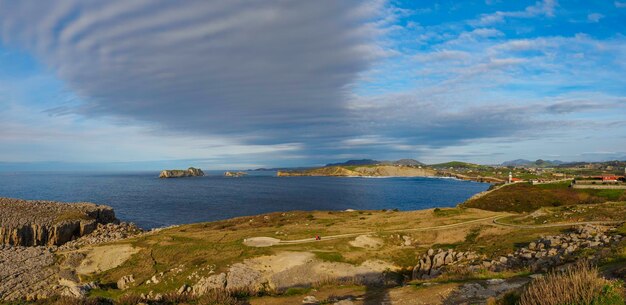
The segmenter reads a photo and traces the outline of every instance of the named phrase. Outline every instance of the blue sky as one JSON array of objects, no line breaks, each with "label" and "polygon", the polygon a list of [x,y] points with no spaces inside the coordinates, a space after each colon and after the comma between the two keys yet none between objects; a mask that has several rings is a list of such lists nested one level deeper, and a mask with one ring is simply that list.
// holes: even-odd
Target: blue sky
[{"label": "blue sky", "polygon": [[0,1],[0,169],[154,169],[194,165],[209,169],[315,165],[344,159],[365,158],[386,159],[413,158],[426,162],[460,160],[492,164],[512,159],[608,160],[626,158],[626,1],[321,1],[187,1],[182,5],[166,1]]}]

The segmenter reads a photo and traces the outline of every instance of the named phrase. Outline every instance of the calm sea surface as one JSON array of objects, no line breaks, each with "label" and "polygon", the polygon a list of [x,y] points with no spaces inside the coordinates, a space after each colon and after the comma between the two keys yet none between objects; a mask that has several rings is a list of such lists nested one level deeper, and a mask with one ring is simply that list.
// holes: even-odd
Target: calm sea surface
[{"label": "calm sea surface", "polygon": [[0,173],[0,197],[7,197],[75,202],[85,201],[112,206],[120,220],[134,222],[144,228],[150,228],[178,224],[209,221],[276,211],[303,210],[390,209],[411,210],[438,207],[451,207],[488,188],[488,184],[439,178],[354,178],[332,177],[275,177],[273,172],[251,172],[250,176],[239,178],[228,178],[221,176],[221,172],[210,172],[204,177],[169,179],[157,179],[158,172],[95,173],[11,172]]}]

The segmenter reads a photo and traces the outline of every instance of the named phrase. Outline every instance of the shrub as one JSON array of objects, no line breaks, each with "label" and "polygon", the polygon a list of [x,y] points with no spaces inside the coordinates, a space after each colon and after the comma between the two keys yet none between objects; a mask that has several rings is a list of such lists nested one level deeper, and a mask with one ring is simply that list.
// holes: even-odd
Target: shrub
[{"label": "shrub", "polygon": [[586,262],[581,261],[574,265],[568,267],[561,271],[555,271],[550,273],[544,277],[533,280],[522,294],[519,303],[521,305],[561,305],[565,304],[580,305],[587,305],[624,304],[623,300],[615,288],[616,284],[601,277],[597,269]]}]

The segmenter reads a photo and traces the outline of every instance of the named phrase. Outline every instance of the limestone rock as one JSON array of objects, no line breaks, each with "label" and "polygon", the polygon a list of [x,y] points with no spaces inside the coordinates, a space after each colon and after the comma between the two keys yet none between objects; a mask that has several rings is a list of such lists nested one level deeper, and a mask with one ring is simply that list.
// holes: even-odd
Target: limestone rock
[{"label": "limestone rock", "polygon": [[6,244],[20,246],[59,246],[69,241],[90,233],[96,229],[98,224],[115,223],[120,222],[116,219],[113,209],[107,206],[90,203],[74,203],[70,204],[50,201],[33,201],[5,198],[0,198],[0,244]]},{"label": "limestone rock", "polygon": [[430,249],[418,260],[418,264],[414,267],[412,277],[414,279],[426,279],[435,277],[439,275],[443,272],[443,268],[450,265],[468,264],[479,256],[472,252],[456,252],[451,249],[443,252],[440,248],[436,253],[434,249]]},{"label": "limestone rock", "polygon": [[239,172],[226,171],[225,173],[224,171],[224,176],[227,177],[242,177],[248,175],[246,172],[237,171]]},{"label": "limestone rock", "polygon": [[135,282],[135,280],[132,274],[131,275],[127,275],[120,278],[117,282],[117,288],[121,290],[125,290],[129,288],[130,286],[128,285]]},{"label": "limestone rock", "polygon": [[233,291],[245,289],[258,290],[261,288],[263,279],[260,272],[244,264],[240,263],[236,263],[231,266],[227,275],[226,280],[226,289]]},{"label": "limestone rock", "polygon": [[164,170],[160,172],[159,178],[174,178],[187,177],[191,177],[204,176],[204,172],[200,169],[192,167],[191,167],[186,170]]},{"label": "limestone rock", "polygon": [[227,278],[225,273],[218,274],[205,277],[202,278],[194,285],[192,290],[195,295],[202,295],[207,293],[212,290],[221,290],[226,288],[226,278]]},{"label": "limestone rock", "polygon": [[307,296],[303,299],[302,304],[319,304],[319,303],[318,299],[314,296]]}]

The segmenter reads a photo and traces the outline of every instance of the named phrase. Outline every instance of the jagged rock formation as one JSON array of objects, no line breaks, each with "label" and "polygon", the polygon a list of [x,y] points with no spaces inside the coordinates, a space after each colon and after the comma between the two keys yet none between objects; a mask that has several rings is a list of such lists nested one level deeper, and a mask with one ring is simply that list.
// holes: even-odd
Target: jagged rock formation
[{"label": "jagged rock formation", "polygon": [[84,246],[89,245],[105,243],[123,239],[135,236],[144,232],[143,230],[132,223],[121,222],[120,224],[116,223],[98,224],[96,229],[92,232],[77,239],[64,244],[58,249],[65,250],[74,250]]},{"label": "jagged rock formation", "polygon": [[224,171],[224,176],[227,177],[242,177],[247,175],[247,173],[246,172],[242,172],[240,171],[236,172],[226,171],[225,173]]},{"label": "jagged rock formation", "polygon": [[475,252],[456,252],[451,249],[444,251],[441,248],[436,251],[433,249],[429,249],[419,260],[417,265],[414,267],[412,277],[414,279],[427,279],[435,277],[442,273],[442,267],[464,263],[471,263],[479,257]]},{"label": "jagged rock formation", "polygon": [[23,246],[45,246],[60,245],[77,238],[90,233],[96,229],[98,224],[117,223],[113,209],[107,206],[90,203],[75,203],[69,204],[50,201],[30,201],[7,198],[0,198],[0,244]]},{"label": "jagged rock formation", "polygon": [[[523,247],[508,255],[489,259],[478,255],[472,252],[456,252],[452,250],[444,251],[440,249],[436,251],[431,249],[419,259],[418,263],[413,270],[413,279],[428,279],[436,277],[445,272],[448,267],[455,266],[464,268],[468,271],[475,272],[481,269],[494,271],[515,270],[523,268],[536,272],[544,272],[553,267],[577,260],[576,251],[583,249],[589,249],[598,250],[616,244],[622,240],[623,236],[613,233],[614,229],[605,226],[589,225],[577,226],[574,231],[557,235],[544,237],[530,243],[527,247]],[[596,259],[593,255],[588,257]]]},{"label": "jagged rock formation", "polygon": [[425,168],[406,166],[382,165],[375,166],[361,166],[353,168],[349,168],[338,166],[333,166],[301,171],[278,171],[277,176],[346,176],[344,177],[356,176],[369,177],[367,176],[380,177],[388,176],[405,177],[423,177],[434,176],[438,173],[433,170]]},{"label": "jagged rock formation", "polygon": [[186,170],[164,170],[160,172],[159,178],[174,178],[187,177],[191,177],[204,176],[204,172],[200,169],[192,167],[191,167]]},{"label": "jagged rock formation", "polygon": [[547,236],[530,243],[527,247],[523,247],[505,257],[500,257],[492,266],[496,270],[525,267],[534,271],[546,271],[551,267],[562,264],[571,260],[576,260],[575,252],[581,249],[590,249],[597,250],[604,247],[608,247],[620,241],[623,237],[618,234],[610,234],[615,230],[608,227],[593,225],[579,226],[572,232],[551,236]]}]

